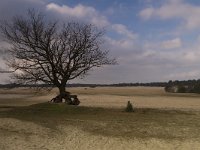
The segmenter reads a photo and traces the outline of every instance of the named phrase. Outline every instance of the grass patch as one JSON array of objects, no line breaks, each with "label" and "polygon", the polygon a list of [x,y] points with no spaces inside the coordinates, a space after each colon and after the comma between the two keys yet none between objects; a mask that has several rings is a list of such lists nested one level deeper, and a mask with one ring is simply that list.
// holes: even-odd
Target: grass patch
[{"label": "grass patch", "polygon": [[39,104],[23,107],[10,107],[7,109],[1,105],[0,109],[4,110],[0,112],[0,118],[14,118],[26,121],[30,121],[49,128],[53,130],[57,130],[57,125],[66,125],[64,126],[72,125],[92,134],[99,134],[107,136],[129,138],[147,138],[172,139],[189,139],[193,138],[197,139],[200,138],[199,132],[200,124],[200,114],[199,112],[172,110],[150,109],[134,109],[134,113],[126,113],[123,109],[99,108],[76,106],[71,106],[64,104],[41,103]]}]

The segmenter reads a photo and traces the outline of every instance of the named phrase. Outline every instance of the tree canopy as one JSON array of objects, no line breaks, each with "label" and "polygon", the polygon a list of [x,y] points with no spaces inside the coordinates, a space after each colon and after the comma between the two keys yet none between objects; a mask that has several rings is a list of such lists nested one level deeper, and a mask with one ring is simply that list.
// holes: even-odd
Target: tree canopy
[{"label": "tree canopy", "polygon": [[10,57],[7,62],[8,66],[14,70],[15,70],[14,77],[18,83],[29,84],[38,84],[40,83],[51,84],[59,88],[60,92],[61,93],[65,91],[65,87],[68,81],[74,79],[78,77],[83,77],[87,75],[88,71],[95,67],[100,67],[104,65],[112,65],[116,63],[115,59],[108,58],[108,50],[104,50],[102,46],[103,42],[104,43],[103,39],[104,31],[99,29],[95,26],[91,24],[83,23],[72,21],[62,24],[57,21],[48,20],[41,12],[37,12],[34,10],[29,10],[25,17],[21,16],[16,16],[10,21],[5,21],[0,25],[2,34],[3,32],[4,38],[13,46],[8,50]]}]

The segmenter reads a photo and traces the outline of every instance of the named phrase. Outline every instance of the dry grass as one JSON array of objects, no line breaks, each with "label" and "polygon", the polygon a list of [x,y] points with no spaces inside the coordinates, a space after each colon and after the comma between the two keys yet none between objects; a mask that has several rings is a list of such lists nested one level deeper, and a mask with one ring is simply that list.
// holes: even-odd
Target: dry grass
[{"label": "dry grass", "polygon": [[[24,89],[0,90],[0,149],[58,149],[114,149],[176,149],[198,149],[200,146],[200,137],[199,133],[200,125],[200,96],[196,94],[173,94],[165,93],[163,88],[151,88],[137,87],[117,88],[104,87],[100,88],[69,88],[70,92],[78,94],[81,101],[81,106],[76,107],[63,104],[58,104],[42,103],[51,99],[57,92],[56,88],[50,93],[41,92],[36,94],[31,89]],[[126,113],[124,109],[129,99],[136,108],[135,113]]]},{"label": "dry grass", "polygon": [[[164,88],[156,87],[98,87],[96,88],[70,88],[67,90],[74,94],[78,94],[78,96],[81,102],[81,106],[105,107],[119,108],[126,107],[127,101],[131,101],[135,107],[140,108],[151,108],[174,109],[180,109],[187,110],[185,109],[194,110],[200,110],[200,94],[195,94],[187,93],[189,94],[165,93]],[[50,93],[44,91],[40,91],[40,93],[34,93],[32,89],[20,88],[16,88],[18,89],[14,89],[8,90],[0,89],[0,105],[8,106],[12,105],[19,106],[25,106],[42,102],[50,101],[52,97],[56,96],[58,92],[57,89],[53,89]]]}]

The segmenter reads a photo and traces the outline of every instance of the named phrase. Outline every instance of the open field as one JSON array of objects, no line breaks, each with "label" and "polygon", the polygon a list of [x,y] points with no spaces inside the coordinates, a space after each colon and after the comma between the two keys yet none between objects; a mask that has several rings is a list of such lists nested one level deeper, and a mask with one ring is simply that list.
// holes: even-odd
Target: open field
[{"label": "open field", "polygon": [[[110,149],[139,149],[143,150],[156,149],[191,149],[196,150],[200,149],[200,95],[196,94],[179,94],[165,93],[163,88],[131,87],[115,88],[105,87],[99,88],[70,88],[69,91],[78,95],[81,102],[81,106],[68,106],[64,104],[51,104],[46,102],[56,95],[57,89],[49,93],[44,92],[36,93],[29,89],[23,89],[21,88],[8,90],[0,89],[0,149],[4,150],[38,149],[84,149],[82,150],[91,149]],[[127,113],[123,111],[129,99],[136,108],[134,113]]]},{"label": "open field", "polygon": [[[91,106],[109,108],[107,107],[117,108],[121,108],[126,106],[128,100],[132,102],[136,108],[149,108],[180,109],[187,110],[185,109],[194,110],[200,110],[200,94],[182,93],[184,94],[176,93],[166,93],[163,88],[157,87],[109,87],[87,88],[82,87],[80,88],[70,88],[67,90],[74,94],[77,94],[81,102],[80,106]],[[7,90],[3,89],[0,89],[0,106],[25,106],[49,101],[50,100],[57,95],[58,91],[55,89],[49,93],[45,92],[35,93],[33,90],[24,88],[20,88],[16,89]]]}]

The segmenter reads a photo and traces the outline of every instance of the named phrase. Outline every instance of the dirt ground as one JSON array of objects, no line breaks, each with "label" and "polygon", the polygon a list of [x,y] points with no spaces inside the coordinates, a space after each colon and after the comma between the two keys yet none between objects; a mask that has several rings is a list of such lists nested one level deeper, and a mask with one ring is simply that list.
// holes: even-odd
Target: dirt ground
[{"label": "dirt ground", "polygon": [[[169,140],[150,137],[146,139],[134,138],[126,138],[120,137],[99,135],[86,132],[77,126],[68,125],[66,126],[61,123],[56,130],[46,127],[31,121],[27,121],[8,117],[0,117],[0,150],[38,150],[36,149],[45,150],[133,150],[131,149],[140,150],[174,150],[172,149],[181,150],[196,150],[200,149],[200,139],[175,139]],[[141,87],[113,88],[107,87],[105,88],[72,88],[68,90],[73,93],[79,94],[79,98],[82,106],[108,107],[118,108],[125,107],[128,100],[129,100],[133,103],[134,107],[141,108],[139,107],[166,109],[177,109],[200,111],[200,96],[195,94],[172,94],[164,92],[163,88],[147,88]],[[45,94],[33,94],[32,90],[22,89],[4,90],[0,89],[0,106],[26,106],[50,100],[58,92],[54,89],[51,93]],[[4,111],[5,108],[1,107],[0,111]],[[104,127],[104,124],[100,125]]]}]

